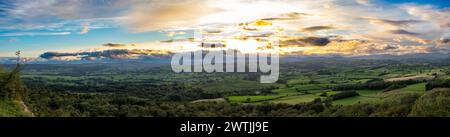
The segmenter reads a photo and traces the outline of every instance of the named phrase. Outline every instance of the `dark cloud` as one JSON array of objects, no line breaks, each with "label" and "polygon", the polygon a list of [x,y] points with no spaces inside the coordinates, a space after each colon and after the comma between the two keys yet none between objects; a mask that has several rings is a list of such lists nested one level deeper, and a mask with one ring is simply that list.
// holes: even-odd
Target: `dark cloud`
[{"label": "dark cloud", "polygon": [[209,30],[204,31],[207,33],[220,33],[224,31],[222,30],[216,29],[214,30],[211,29]]},{"label": "dark cloud", "polygon": [[324,46],[328,44],[329,42],[330,44],[330,40],[327,38],[313,37],[309,37],[307,38],[298,40],[300,41],[308,43],[313,45],[320,46]]},{"label": "dark cloud", "polygon": [[89,52],[65,53],[51,52],[47,52],[43,54],[40,55],[40,57],[45,59],[52,60],[65,60],[69,58],[69,59],[80,60],[85,60],[118,59],[126,59],[155,58],[169,58],[171,54],[170,52],[166,51],[153,50],[137,49],[132,50],[124,49],[114,49],[112,50],[97,51]]},{"label": "dark cloud", "polygon": [[282,20],[290,20],[286,18],[277,18],[273,17],[275,18],[264,18],[260,20],[269,21]]},{"label": "dark cloud", "polygon": [[13,10],[14,7],[13,2],[15,1],[11,0],[4,0],[0,1],[0,17],[2,17],[2,18],[7,16],[9,11]]},{"label": "dark cloud", "polygon": [[312,14],[305,13],[291,12],[283,14],[280,15],[283,16],[293,18],[299,18],[303,16],[309,16]]},{"label": "dark cloud", "polygon": [[450,45],[450,38],[442,38],[438,40],[437,39],[437,44],[440,45]]},{"label": "dark cloud", "polygon": [[392,45],[388,45],[382,48],[385,50],[394,50],[399,48],[397,47]]},{"label": "dark cloud", "polygon": [[450,44],[450,38],[442,38],[437,41],[441,44]]},{"label": "dark cloud", "polygon": [[[176,39],[162,40],[160,42],[164,43],[179,42],[194,42],[195,38],[185,38],[181,39]],[[132,45],[133,47],[133,44]]]},{"label": "dark cloud", "polygon": [[314,32],[322,30],[326,30],[335,29],[334,27],[330,26],[314,26],[310,27],[307,27],[300,30],[303,32]]},{"label": "dark cloud", "polygon": [[103,44],[103,46],[108,47],[118,48],[122,47],[126,47],[128,45],[122,44],[108,43],[107,44]]},{"label": "dark cloud", "polygon": [[47,52],[45,53],[40,55],[41,58],[50,59],[51,59],[55,57],[71,56],[75,56],[78,54],[74,53],[65,53],[51,52]]},{"label": "dark cloud", "polygon": [[397,29],[399,30],[394,30],[388,31],[389,33],[403,35],[407,35],[414,36],[421,35],[418,33],[411,32],[401,29]]},{"label": "dark cloud", "polygon": [[329,38],[325,37],[307,37],[303,38],[293,39],[281,41],[280,44],[282,46],[289,46],[293,45],[298,46],[307,46],[311,45],[316,46],[325,46],[329,43],[331,42]]},{"label": "dark cloud", "polygon": [[202,42],[199,46],[199,47],[208,48],[222,48],[226,47],[226,45],[222,43],[212,43]]}]

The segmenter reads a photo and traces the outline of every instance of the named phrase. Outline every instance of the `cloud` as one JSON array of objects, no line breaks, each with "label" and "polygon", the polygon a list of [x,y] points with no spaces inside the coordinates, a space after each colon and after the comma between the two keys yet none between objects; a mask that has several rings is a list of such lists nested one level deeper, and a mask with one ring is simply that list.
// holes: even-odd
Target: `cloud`
[{"label": "cloud", "polygon": [[450,38],[444,38],[440,39],[440,42],[443,43],[450,43]]},{"label": "cloud", "polygon": [[389,31],[389,33],[403,35],[416,36],[421,34],[417,33],[411,32],[401,29],[397,29],[399,30],[393,30]]},{"label": "cloud", "polygon": [[328,30],[335,29],[334,27],[330,26],[314,26],[310,27],[307,27],[300,30],[303,32],[314,32],[324,30]]},{"label": "cloud", "polygon": [[149,4],[142,4],[135,6],[128,12],[123,15],[126,19],[122,21],[129,29],[135,32],[142,32],[167,29],[188,29],[207,26],[213,24],[217,24],[228,25],[232,24],[243,23],[260,19],[266,21],[281,21],[296,20],[311,14],[300,12],[297,5],[302,5],[300,1],[289,0],[281,2],[280,1],[264,0],[253,0],[249,1],[245,0],[219,0],[213,1],[195,0],[173,2],[169,1],[159,1]]},{"label": "cloud", "polygon": [[7,37],[16,36],[47,36],[64,35],[69,35],[72,33],[70,32],[15,32],[11,33],[8,33],[0,34],[0,36],[9,36]]},{"label": "cloud", "polygon": [[187,32],[179,31],[181,32],[177,32],[171,31],[173,32],[168,32],[167,35],[169,37],[173,37],[179,35],[185,35],[186,33]]},{"label": "cloud", "polygon": [[296,49],[290,49],[284,54],[289,55],[320,55],[318,56],[327,55],[355,56],[379,55],[403,55],[407,54],[428,53],[444,53],[448,54],[450,50],[445,48],[440,48],[432,46],[420,46],[404,45],[382,44],[370,42],[363,42],[356,40],[349,40],[345,41],[334,41],[330,43],[326,46],[317,46],[303,47]]},{"label": "cloud", "polygon": [[90,30],[90,28],[89,23],[83,23],[82,26],[82,28],[80,32],[78,33],[81,34],[85,34],[89,32]]},{"label": "cloud", "polygon": [[9,22],[0,22],[0,30],[5,30],[11,32],[34,32],[39,31],[56,32],[60,32],[65,31],[73,33],[78,33],[85,31],[96,29],[114,28],[119,26],[116,22],[121,19],[119,18],[97,18],[93,19],[82,19],[60,20],[56,20],[53,22],[44,23],[26,22],[19,22],[15,23]]},{"label": "cloud", "polygon": [[300,19],[302,17],[307,16],[311,16],[311,14],[306,13],[290,12],[288,13],[284,13],[277,16],[279,17],[264,18],[260,20],[271,21],[278,21],[295,20]]},{"label": "cloud", "polygon": [[8,42],[16,42],[20,40],[17,38],[10,38],[9,37]]},{"label": "cloud", "polygon": [[360,18],[363,19],[367,20],[374,24],[379,25],[388,25],[398,27],[406,27],[412,24],[420,23],[423,21],[417,20],[391,20],[385,19],[369,18]]},{"label": "cloud", "polygon": [[65,53],[51,52],[47,52],[42,54],[39,56],[46,59],[50,59],[55,57],[70,56],[75,56],[78,54],[72,53]]},{"label": "cloud", "polygon": [[203,29],[204,34],[205,33],[218,34],[223,32],[224,30],[220,28],[206,28],[208,29]]},{"label": "cloud", "polygon": [[369,33],[363,37],[372,42],[380,44],[388,44],[411,45],[424,46],[428,46],[433,41],[421,37],[425,34],[422,34],[399,29],[395,30],[391,30]]},{"label": "cloud", "polygon": [[371,0],[356,0],[357,3],[363,5],[370,6],[374,5],[371,3]]},{"label": "cloud", "polygon": [[330,38],[322,37],[303,37],[301,38],[295,38],[281,41],[280,44],[281,47],[298,46],[324,46],[331,42],[329,39]]},{"label": "cloud", "polygon": [[437,42],[438,45],[450,45],[450,38],[440,38]]},{"label": "cloud", "polygon": [[167,51],[155,50],[135,49],[131,50],[125,49],[112,49],[108,50],[97,51],[85,52],[66,53],[52,52],[47,52],[40,55],[40,57],[45,59],[52,60],[60,61],[77,60],[103,60],[108,59],[106,60],[117,59],[166,59],[170,58],[172,53]]},{"label": "cloud", "polygon": [[134,7],[131,11],[126,14],[126,20],[122,21],[129,26],[132,31],[137,32],[142,32],[155,30],[170,29],[181,27],[191,27],[199,24],[198,19],[206,15],[214,13],[219,11],[221,9],[209,6],[208,5],[207,1],[195,0],[190,0],[186,1],[182,1],[172,2],[160,1],[157,3],[152,3],[139,5]]},{"label": "cloud", "polygon": [[328,38],[312,37],[308,37],[303,39],[298,39],[298,41],[305,42],[313,45],[320,46],[324,46],[328,44],[329,42],[330,44],[330,40]]},{"label": "cloud", "polygon": [[14,8],[6,11],[10,15],[22,20],[33,21],[45,21],[43,20],[36,20],[37,18],[46,19],[57,17],[57,18],[68,19],[84,19],[99,18],[112,17],[117,15],[122,11],[127,9],[131,6],[138,3],[141,0],[130,0],[126,1],[118,0],[107,0],[109,1],[101,0],[50,0],[40,1],[20,0],[10,1]]},{"label": "cloud", "polygon": [[[95,29],[124,27],[134,32],[145,32],[159,30],[163,33],[167,33],[170,38],[181,34],[176,33],[188,29],[207,28],[206,32],[213,34],[232,34],[236,32],[236,25],[240,23],[248,23],[259,19],[271,23],[265,28],[278,27],[275,31],[251,28],[246,31],[245,38],[261,39],[270,36],[290,37],[281,41],[282,45],[292,45],[299,48],[314,49],[318,52],[332,53],[341,49],[349,49],[344,53],[354,53],[353,50],[370,53],[368,49],[379,52],[385,49],[387,53],[402,49],[421,49],[418,47],[429,47],[444,41],[437,41],[442,37],[447,38],[450,34],[449,28],[450,24],[450,10],[414,4],[392,4],[369,0],[319,0],[309,1],[287,0],[280,1],[262,0],[218,0],[214,1],[192,0],[183,1],[137,0],[49,0],[43,1],[9,0],[13,6],[0,9],[0,16],[7,16],[0,19],[0,36],[29,36],[83,34]],[[128,49],[129,45],[111,43],[100,48],[107,49],[107,47]],[[332,36],[341,36],[343,40],[335,40]],[[350,48],[355,42],[362,46]],[[182,47],[190,47],[183,44],[176,45]],[[164,39],[159,37],[154,41],[160,41]],[[409,46],[420,46],[412,48],[405,48]],[[157,45],[152,48],[165,46]],[[314,33],[300,33],[302,32],[316,32]],[[320,31],[333,29],[333,31]],[[187,44],[191,40],[185,40]],[[326,26],[332,24],[337,26]],[[332,46],[336,44],[342,46]]]},{"label": "cloud", "polygon": [[300,18],[304,16],[311,16],[311,14],[306,13],[292,12],[288,12],[290,13],[285,13],[281,14],[282,17],[287,18],[296,19]]},{"label": "cloud", "polygon": [[[118,26],[116,22],[120,16],[121,13],[139,0],[122,1],[123,0],[110,0],[106,1],[102,0],[47,0],[43,1],[27,0],[8,0],[6,5],[0,2],[0,5],[5,7],[0,7],[0,30],[6,30],[9,32],[24,32],[31,33],[39,31],[56,32],[68,32],[82,34],[86,33],[93,29],[110,28]],[[82,28],[80,30],[80,24],[82,24]]]},{"label": "cloud", "polygon": [[127,47],[127,45],[123,44],[118,44],[110,43],[106,43],[108,44],[103,44],[103,46],[108,47],[116,48],[120,48]]},{"label": "cloud", "polygon": [[402,8],[405,9],[408,14],[416,17],[420,17],[421,19],[426,20],[432,21],[437,24],[442,28],[446,28],[450,27],[450,19],[449,21],[450,15],[450,10],[448,9],[437,9],[432,6],[428,5],[421,5],[409,4],[405,4],[407,5],[403,5]]}]

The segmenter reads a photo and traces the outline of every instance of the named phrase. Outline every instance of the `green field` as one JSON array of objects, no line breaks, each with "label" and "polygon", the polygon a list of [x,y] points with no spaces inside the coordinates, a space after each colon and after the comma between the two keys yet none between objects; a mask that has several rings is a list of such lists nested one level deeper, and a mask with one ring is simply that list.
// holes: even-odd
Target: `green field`
[{"label": "green field", "polygon": [[282,98],[281,98],[274,100],[273,100],[269,102],[275,103],[279,103],[294,104],[305,103],[310,102],[317,98],[321,98],[320,97],[315,95],[309,94],[307,95],[290,96]]},{"label": "green field", "polygon": [[341,99],[333,101],[333,104],[338,105],[351,105],[361,103],[372,103],[378,101],[380,101],[382,97],[379,95],[382,94],[382,90],[360,90],[356,92],[360,95],[358,96],[357,96]]},{"label": "green field", "polygon": [[283,97],[282,95],[262,95],[260,96],[232,96],[228,97],[228,99],[230,102],[241,103],[249,103],[256,102],[267,101]]},{"label": "green field", "polygon": [[[361,103],[372,103],[377,102],[381,100],[387,95],[392,94],[390,93],[382,93],[382,90],[361,90],[357,92],[361,95],[359,96],[351,97],[333,101],[333,104],[338,105],[349,105]],[[417,83],[419,84],[415,84],[409,85],[404,88],[399,89],[389,92],[396,93],[422,93],[425,91],[425,87],[426,83]]]},{"label": "green field", "polygon": [[215,99],[202,99],[191,101],[191,103],[195,103],[208,102],[226,102],[226,99],[222,98],[217,98]]},{"label": "green field", "polygon": [[425,87],[426,83],[417,83],[419,84],[408,85],[407,87],[400,89],[401,91],[410,92],[425,92],[426,88]]},{"label": "green field", "polygon": [[[321,94],[327,93],[324,95],[329,96],[338,92],[331,89],[335,86],[361,84],[366,83],[374,79],[379,78],[379,75],[384,75],[384,79],[391,78],[396,78],[400,79],[404,77],[424,76],[428,75],[419,73],[413,70],[405,71],[407,70],[398,70],[389,68],[378,69],[364,69],[355,71],[349,70],[344,70],[338,74],[325,75],[307,74],[308,76],[300,74],[296,74],[296,76],[287,76],[288,79],[285,85],[281,84],[277,85],[277,89],[272,90],[273,94],[267,95],[258,95],[232,96],[228,97],[228,101],[236,103],[268,102],[293,104],[300,103],[309,102],[317,98],[326,98]],[[332,104],[341,105],[350,105],[360,103],[370,103],[379,101],[383,96],[382,90],[362,89],[356,91],[360,96],[356,96],[334,100]],[[393,90],[393,92],[424,92],[426,83],[409,84],[404,88]],[[241,86],[232,83],[237,81],[231,81],[231,83],[218,85],[212,85],[212,86],[224,89],[228,89],[232,87]],[[247,82],[239,81],[241,83],[250,84]],[[223,86],[225,85],[234,85],[232,86]],[[390,73],[386,73],[390,70]],[[256,83],[251,85],[257,85]]]},{"label": "green field", "polygon": [[[320,86],[311,84],[305,85],[297,85],[293,87],[282,87],[278,89],[272,91],[277,94],[273,95],[269,95],[247,96],[232,96],[228,97],[228,101],[236,103],[246,103],[263,102],[267,101],[268,102],[277,103],[296,104],[301,103],[310,102],[317,98],[325,98],[318,96],[322,93],[327,93],[328,96],[337,92],[331,91],[323,90],[324,88]],[[349,105],[361,103],[371,103],[379,101],[383,98],[382,90],[358,90],[357,92],[359,96],[350,97],[333,101],[333,105]],[[403,92],[420,93],[425,91],[425,87],[426,83],[420,83],[416,84],[412,84],[400,89],[395,90],[392,92]],[[312,93],[314,94],[305,94],[302,92]]]},{"label": "green field", "polygon": [[256,81],[252,81],[244,80],[240,78],[236,77],[227,77],[222,80],[219,81],[198,86],[198,87],[203,89],[207,91],[213,91],[218,92],[216,91],[223,92],[229,92],[235,90],[240,90],[244,89],[247,90],[251,90],[257,92],[262,89],[267,88],[271,85],[266,84],[262,84]]},{"label": "green field", "polygon": [[377,97],[378,95],[378,94],[382,93],[382,90],[358,90],[360,91],[356,91],[362,96],[373,97]]},{"label": "green field", "polygon": [[350,105],[362,103],[372,103],[380,100],[380,98],[372,97],[356,96],[355,97],[351,97],[343,99],[333,101],[333,104],[336,105]]}]

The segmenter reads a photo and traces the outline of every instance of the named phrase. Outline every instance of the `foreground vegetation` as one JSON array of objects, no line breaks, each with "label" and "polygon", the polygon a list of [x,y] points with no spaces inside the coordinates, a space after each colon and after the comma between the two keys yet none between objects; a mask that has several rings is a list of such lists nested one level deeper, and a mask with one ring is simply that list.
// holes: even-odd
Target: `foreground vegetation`
[{"label": "foreground vegetation", "polygon": [[311,102],[292,105],[283,103],[263,103],[251,105],[247,105],[232,103],[221,101],[199,102],[195,103],[187,102],[173,102],[167,101],[161,102],[136,98],[112,95],[73,94],[67,93],[43,92],[33,93],[30,98],[31,107],[37,112],[39,116],[83,116],[106,117],[111,116],[134,117],[138,116],[155,117],[251,117],[255,116],[282,117],[324,116],[343,117],[395,117],[418,116],[450,116],[449,108],[448,104],[450,100],[450,89],[435,89],[422,95],[418,93],[394,93],[387,96],[377,103],[364,103],[349,105],[334,105],[330,102],[325,100],[316,99]]},{"label": "foreground vegetation", "polygon": [[20,107],[20,103],[19,102],[8,99],[0,99],[0,117],[6,117],[23,116],[31,116],[31,115],[27,113]]},{"label": "foreground vegetation", "polygon": [[0,117],[21,116],[32,116],[32,114],[31,113],[26,111],[25,104],[22,100],[27,96],[26,94],[26,90],[23,84],[20,79],[20,65],[16,65],[14,69],[10,72],[5,72],[1,66],[0,67]]}]

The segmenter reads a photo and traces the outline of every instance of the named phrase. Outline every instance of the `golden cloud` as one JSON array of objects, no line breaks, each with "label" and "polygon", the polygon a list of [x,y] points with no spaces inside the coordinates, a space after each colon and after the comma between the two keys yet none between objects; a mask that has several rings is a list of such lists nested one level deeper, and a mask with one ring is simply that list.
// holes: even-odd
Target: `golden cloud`
[{"label": "golden cloud", "polygon": [[208,2],[197,0],[191,0],[187,1],[167,2],[152,3],[150,4],[143,4],[134,8],[128,13],[124,23],[129,25],[133,32],[140,32],[156,30],[168,29],[172,29],[182,27],[187,27],[194,26],[198,24],[198,19],[208,14],[211,14],[220,11],[221,9],[208,6]]}]

